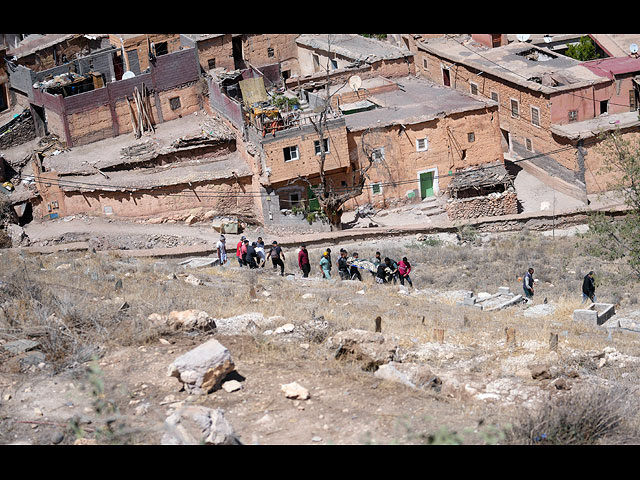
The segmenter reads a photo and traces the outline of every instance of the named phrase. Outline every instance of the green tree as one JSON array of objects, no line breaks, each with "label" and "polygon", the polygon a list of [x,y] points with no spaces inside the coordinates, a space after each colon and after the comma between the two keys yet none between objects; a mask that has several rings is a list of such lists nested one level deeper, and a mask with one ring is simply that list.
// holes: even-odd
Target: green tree
[{"label": "green tree", "polygon": [[599,54],[597,54],[596,50],[595,45],[591,38],[587,36],[583,36],[578,44],[569,45],[569,46],[566,52],[566,55],[577,60],[582,61],[586,61],[595,59],[599,58]]},{"label": "green tree", "polygon": [[596,149],[603,155],[604,161],[603,171],[611,174],[614,179],[607,186],[608,190],[619,194],[629,209],[627,214],[617,219],[602,212],[596,212],[590,215],[589,222],[589,231],[584,237],[586,253],[614,262],[622,261],[631,268],[636,277],[640,279],[640,140],[636,139],[632,141],[621,137],[619,133],[615,132],[604,136],[601,144]]}]

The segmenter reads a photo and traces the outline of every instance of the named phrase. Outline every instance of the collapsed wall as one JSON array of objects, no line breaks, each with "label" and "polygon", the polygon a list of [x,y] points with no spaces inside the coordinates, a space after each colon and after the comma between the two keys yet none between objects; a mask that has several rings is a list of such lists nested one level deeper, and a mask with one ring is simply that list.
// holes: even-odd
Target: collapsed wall
[{"label": "collapsed wall", "polygon": [[24,110],[22,113],[13,118],[8,122],[0,127],[0,149],[6,149],[23,144],[36,138],[36,133],[34,120],[29,110]]}]

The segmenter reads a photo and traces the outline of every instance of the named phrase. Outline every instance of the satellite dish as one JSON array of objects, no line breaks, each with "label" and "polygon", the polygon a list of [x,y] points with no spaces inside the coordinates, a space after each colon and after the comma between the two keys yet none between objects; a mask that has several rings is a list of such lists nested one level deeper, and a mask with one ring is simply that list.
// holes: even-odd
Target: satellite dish
[{"label": "satellite dish", "polygon": [[530,35],[528,34],[517,34],[516,37],[520,42],[526,42],[528,39],[529,41]]},{"label": "satellite dish", "polygon": [[638,51],[638,45],[634,43],[630,45],[630,51],[632,54],[636,54]]},{"label": "satellite dish", "polygon": [[131,71],[127,71],[123,73],[122,79],[127,79],[135,77],[135,74]]},{"label": "satellite dish", "polygon": [[552,39],[551,36],[547,35],[544,35],[543,40],[544,38],[545,43],[550,43]]},{"label": "satellite dish", "polygon": [[350,77],[348,82],[350,87],[355,91],[357,92],[360,88],[362,84],[362,80],[359,76],[355,75],[351,77]]}]

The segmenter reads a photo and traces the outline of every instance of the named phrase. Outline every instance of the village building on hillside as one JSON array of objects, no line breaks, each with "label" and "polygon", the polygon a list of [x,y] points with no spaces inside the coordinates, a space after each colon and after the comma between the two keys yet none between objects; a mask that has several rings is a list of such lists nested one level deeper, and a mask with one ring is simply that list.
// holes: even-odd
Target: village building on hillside
[{"label": "village building on hillside", "polygon": [[[199,69],[193,49],[186,49],[154,58],[147,70],[119,80],[114,59],[115,48],[110,47],[86,57],[79,58],[54,68],[35,72],[18,64],[10,74],[11,87],[26,99],[34,120],[37,136],[55,135],[69,147],[85,144],[133,131],[142,120],[137,118],[146,115],[150,124],[156,124],[190,114],[202,108],[201,92],[197,83],[199,79]],[[145,105],[136,104],[135,97],[136,89],[145,101]]]},{"label": "village building on hillside", "polygon": [[586,202],[588,194],[598,191],[587,188],[586,172],[589,167],[582,153],[554,134],[557,127],[630,110],[629,97],[619,104],[611,99],[619,99],[615,82],[589,68],[583,63],[545,48],[518,41],[493,48],[478,43],[469,36],[437,38],[419,42],[416,62],[418,74],[442,85],[499,102],[500,124],[505,160],[518,162],[521,167],[555,189]]},{"label": "village building on hillside", "polygon": [[[252,170],[236,147],[234,133],[223,123],[207,116],[191,115],[159,126],[151,137],[136,139],[131,135],[112,138],[45,156],[35,153],[31,164],[39,197],[32,199],[33,216],[55,218],[78,214],[150,220],[154,222],[203,220],[229,215],[257,224],[260,218],[253,196],[246,193],[254,190]],[[175,131],[183,132],[183,136],[176,137]]]},{"label": "village building on hillside", "polygon": [[[368,173],[369,179],[367,190],[349,204],[352,208],[365,203],[386,207],[417,202],[445,193],[455,173],[471,167],[479,167],[486,164],[503,163],[499,129],[498,106],[496,102],[451,90],[417,77],[363,80],[361,88],[357,92],[349,92],[345,87],[343,96],[336,95],[346,124],[350,161],[358,169],[362,169],[372,157],[375,165]],[[371,107],[350,113],[348,99],[353,100],[353,93],[360,95],[359,103],[367,102]]]}]

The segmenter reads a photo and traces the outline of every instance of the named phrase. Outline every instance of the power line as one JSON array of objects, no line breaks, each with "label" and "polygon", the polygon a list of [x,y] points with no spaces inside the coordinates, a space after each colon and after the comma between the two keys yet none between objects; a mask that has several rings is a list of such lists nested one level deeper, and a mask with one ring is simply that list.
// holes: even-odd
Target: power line
[{"label": "power line", "polygon": [[[40,175],[37,180],[46,186],[53,186],[93,190],[101,188],[111,191],[120,191],[126,193],[134,193],[139,190],[131,190],[129,186],[106,184],[68,180]],[[234,192],[217,193],[209,192],[181,191],[172,192],[158,192],[154,196],[185,196],[201,198],[256,198],[267,197],[273,194],[256,191]],[[517,163],[570,150],[577,148],[571,145],[553,150],[536,154],[518,159],[511,160],[510,163]],[[394,181],[379,182],[375,182],[363,185],[363,190],[374,185],[387,186],[395,186],[419,183],[419,179],[414,178]],[[452,172],[444,174],[434,175],[433,179],[452,177],[458,174],[477,172],[490,169],[495,168],[495,164],[488,166],[479,166],[471,169],[467,169],[460,172]],[[332,188],[334,193],[357,191],[361,187],[347,187]],[[143,190],[151,190],[155,187],[151,187]],[[20,180],[26,177],[19,176]]]}]

